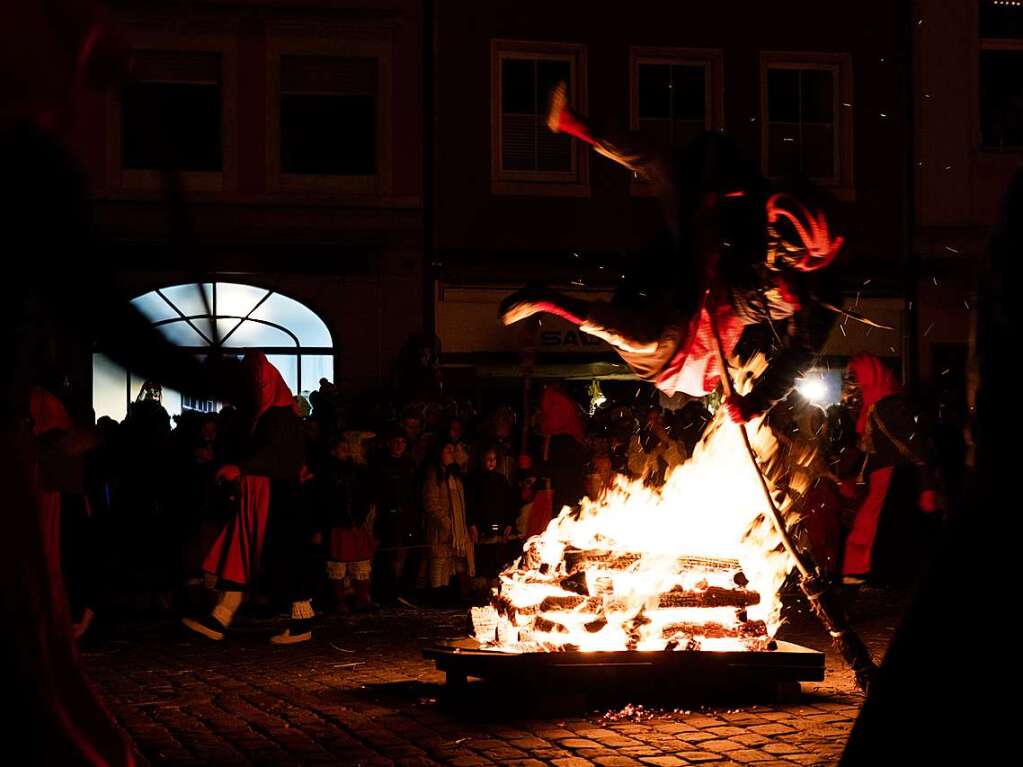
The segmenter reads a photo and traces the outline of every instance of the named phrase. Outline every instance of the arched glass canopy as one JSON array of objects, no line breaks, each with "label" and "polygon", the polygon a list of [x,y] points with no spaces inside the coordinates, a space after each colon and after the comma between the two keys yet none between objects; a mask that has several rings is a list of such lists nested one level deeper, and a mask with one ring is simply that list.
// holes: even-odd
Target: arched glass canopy
[{"label": "arched glass canopy", "polygon": [[[333,379],[333,344],[329,330],[321,318],[305,305],[274,290],[240,283],[212,282],[199,285],[192,283],[159,288],[132,299],[133,305],[172,343],[204,355],[213,347],[239,351],[260,350],[278,368],[293,393],[305,393],[316,388],[320,378]],[[97,417],[105,415],[121,420],[143,381],[98,353],[93,362],[93,402]],[[207,411],[216,408],[216,403],[196,401],[164,389],[164,406],[173,415],[188,409]]]}]

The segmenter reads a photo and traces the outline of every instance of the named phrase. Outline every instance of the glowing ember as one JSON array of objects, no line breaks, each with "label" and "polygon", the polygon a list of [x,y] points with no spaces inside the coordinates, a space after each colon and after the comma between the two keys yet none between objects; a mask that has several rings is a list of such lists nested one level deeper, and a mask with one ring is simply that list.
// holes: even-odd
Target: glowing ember
[{"label": "glowing ember", "polygon": [[[676,468],[659,491],[622,478],[599,500],[584,499],[578,512],[565,507],[542,534],[527,540],[522,556],[504,572],[489,606],[472,610],[475,635],[482,645],[507,652],[651,650],[773,650],[772,638],[779,625],[780,603],[777,593],[793,564],[774,529],[761,485],[735,426],[727,421],[722,407],[689,461]],[[758,419],[746,425],[762,466],[769,466],[778,446],[769,428]],[[764,362],[759,357],[736,376],[738,391],[745,393]],[[783,513],[791,507],[791,494],[774,492]],[[787,491],[799,490],[791,477]]]}]

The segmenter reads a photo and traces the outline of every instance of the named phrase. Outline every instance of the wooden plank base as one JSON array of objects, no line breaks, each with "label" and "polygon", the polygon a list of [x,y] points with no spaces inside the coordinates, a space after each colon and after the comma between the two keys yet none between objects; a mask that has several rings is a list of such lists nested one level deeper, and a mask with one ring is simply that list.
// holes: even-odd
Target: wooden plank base
[{"label": "wooden plank base", "polygon": [[614,690],[632,689],[638,692],[656,691],[660,697],[684,697],[747,689],[792,689],[800,681],[823,681],[825,672],[825,654],[793,643],[778,641],[775,651],[753,652],[680,651],[646,652],[635,651],[597,652],[508,653],[482,648],[475,639],[466,638],[431,645],[423,649],[423,656],[434,661],[438,670],[445,672],[449,685],[463,690],[468,677],[481,678],[500,685],[537,689]]}]

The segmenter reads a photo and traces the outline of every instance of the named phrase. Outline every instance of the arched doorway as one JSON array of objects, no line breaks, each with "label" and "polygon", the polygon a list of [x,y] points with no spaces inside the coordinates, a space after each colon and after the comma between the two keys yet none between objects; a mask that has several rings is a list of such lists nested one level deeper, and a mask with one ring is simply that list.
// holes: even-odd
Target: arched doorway
[{"label": "arched doorway", "polygon": [[[155,289],[136,298],[131,302],[170,342],[204,355],[215,345],[242,353],[252,350],[263,351],[271,363],[278,367],[293,393],[307,393],[317,387],[320,378],[333,379],[333,343],[329,329],[320,317],[305,305],[274,290],[240,283],[213,282],[202,284],[205,304],[195,283]],[[93,407],[97,418],[105,416],[123,421],[129,404],[139,396],[144,380],[100,354],[93,355]],[[170,415],[178,415],[184,410],[210,411],[216,409],[216,402],[198,400],[164,388],[162,402]]]}]

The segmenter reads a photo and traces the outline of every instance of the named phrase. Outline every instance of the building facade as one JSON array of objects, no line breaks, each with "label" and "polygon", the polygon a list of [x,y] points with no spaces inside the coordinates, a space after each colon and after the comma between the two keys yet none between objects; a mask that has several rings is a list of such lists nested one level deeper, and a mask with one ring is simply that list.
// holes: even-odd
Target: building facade
[{"label": "building facade", "polygon": [[1011,180],[1023,165],[1023,6],[1014,0],[965,0],[953,3],[918,0],[915,5],[915,115],[914,200],[916,216],[914,251],[918,258],[918,340],[922,377],[936,389],[965,389],[965,367],[976,275],[1001,211],[1002,199]]},{"label": "building facade", "polygon": [[111,14],[133,46],[134,68],[129,85],[87,101],[75,139],[90,176],[97,231],[110,245],[109,256],[128,297],[141,297],[159,289],[157,304],[144,303],[155,322],[182,308],[160,297],[175,286],[198,283],[241,285],[247,298],[210,319],[200,301],[188,322],[173,326],[180,344],[200,349],[213,338],[211,325],[224,336],[237,325],[233,344],[278,354],[294,390],[317,389],[317,379],[310,365],[298,380],[299,333],[287,323],[301,323],[302,313],[260,319],[260,313],[273,313],[265,301],[297,304],[322,320],[327,336],[317,335],[317,353],[331,359],[315,369],[329,378],[340,377],[356,390],[374,385],[387,375],[406,339],[423,331],[424,279],[423,269],[422,8],[416,1],[352,2],[335,1],[167,2],[114,2]]},{"label": "building facade", "polygon": [[[902,2],[828,3],[801,2],[687,5],[637,1],[625,7],[578,2],[496,2],[472,6],[440,0],[434,4],[436,163],[433,199],[436,301],[445,358],[453,364],[492,368],[491,348],[501,348],[510,373],[515,370],[514,329],[489,331],[488,346],[442,321],[475,301],[478,316],[494,316],[500,295],[530,279],[606,294],[639,271],[655,237],[664,230],[658,204],[644,183],[575,140],[548,132],[544,124],[549,89],[565,80],[572,105],[595,120],[643,132],[668,145],[681,146],[705,130],[726,132],[769,178],[799,173],[837,197],[848,235],[841,262],[834,267],[843,275],[850,304],[897,329],[878,332],[850,322],[837,329],[825,353],[840,358],[863,348],[901,361],[906,347],[905,285],[908,277],[911,114],[909,67],[910,6]],[[612,360],[600,344],[587,349],[555,327],[547,342],[536,341],[539,357]]]},{"label": "building facade", "polygon": [[[251,305],[192,319],[208,322],[285,359],[296,390],[315,389],[314,371],[331,374],[358,391],[382,383],[410,336],[437,334],[450,381],[517,375],[521,347],[533,346],[550,375],[617,376],[623,372],[610,349],[553,322],[524,339],[522,330],[497,325],[496,306],[505,293],[531,280],[606,298],[637,274],[665,232],[657,202],[644,184],[578,142],[547,131],[543,121],[550,87],[564,80],[573,106],[603,122],[644,133],[678,147],[703,131],[726,132],[768,178],[800,173],[835,197],[847,242],[836,268],[851,306],[896,329],[886,332],[843,321],[824,351],[834,361],[864,349],[891,359],[910,380],[960,353],[933,344],[960,344],[968,321],[941,311],[952,299],[930,289],[959,283],[994,218],[1000,191],[1018,161],[1011,148],[1012,128],[981,146],[980,76],[1014,57],[1015,37],[981,35],[982,3],[870,2],[818,4],[805,0],[692,7],[639,0],[624,9],[568,0],[559,3],[441,0],[201,0],[153,3],[119,0],[112,12],[135,46],[135,73],[130,87],[87,100],[75,141],[92,180],[96,223],[129,298],[190,284],[241,286],[253,292]],[[254,305],[269,295],[297,303],[322,321],[330,340],[305,350],[287,318]],[[158,293],[156,323],[182,318]],[[183,343],[201,349],[208,339],[188,322]],[[333,360],[330,368],[301,363],[307,353]],[[957,15],[953,23],[925,23],[937,13]],[[181,189],[168,188],[166,167],[174,168]],[[261,319],[262,336],[245,335]]]}]

